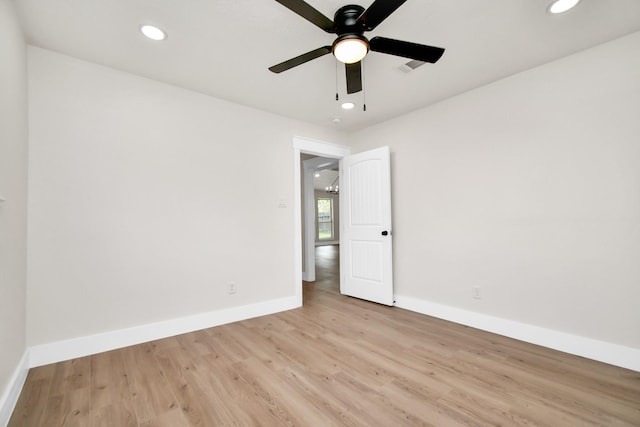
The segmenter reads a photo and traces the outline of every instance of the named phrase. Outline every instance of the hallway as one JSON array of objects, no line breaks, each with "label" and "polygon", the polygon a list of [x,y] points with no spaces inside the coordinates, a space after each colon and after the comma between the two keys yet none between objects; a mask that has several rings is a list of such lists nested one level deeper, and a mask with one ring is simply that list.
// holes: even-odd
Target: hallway
[{"label": "hallway", "polygon": [[326,292],[336,295],[340,295],[340,273],[339,266],[340,262],[339,258],[340,256],[339,245],[328,245],[324,246],[315,246],[316,282],[303,282],[303,304],[306,304],[309,300],[313,298],[316,292]]}]

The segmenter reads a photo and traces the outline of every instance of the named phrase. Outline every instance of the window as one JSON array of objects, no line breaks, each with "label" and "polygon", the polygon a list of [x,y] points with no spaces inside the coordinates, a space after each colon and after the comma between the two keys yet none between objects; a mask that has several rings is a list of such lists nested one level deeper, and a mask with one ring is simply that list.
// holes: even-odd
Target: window
[{"label": "window", "polygon": [[317,200],[317,236],[319,240],[333,240],[333,208],[332,204],[333,200],[330,198],[321,198]]}]

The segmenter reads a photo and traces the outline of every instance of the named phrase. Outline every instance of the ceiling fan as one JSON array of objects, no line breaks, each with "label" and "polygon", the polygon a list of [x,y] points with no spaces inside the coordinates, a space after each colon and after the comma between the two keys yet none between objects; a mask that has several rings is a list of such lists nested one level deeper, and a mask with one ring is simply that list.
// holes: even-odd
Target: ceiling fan
[{"label": "ceiling fan", "polygon": [[443,54],[446,49],[382,37],[373,37],[370,41],[364,36],[364,32],[373,30],[407,0],[375,0],[366,11],[361,5],[346,5],[337,10],[333,22],[328,18],[303,0],[276,0],[276,1],[326,32],[338,35],[331,46],[324,46],[278,64],[268,69],[275,73],[280,73],[307,62],[331,53],[340,61],[345,63],[347,90],[348,95],[362,90],[362,72],[361,61],[370,50],[376,52],[409,58],[415,60],[433,63],[437,62]]}]

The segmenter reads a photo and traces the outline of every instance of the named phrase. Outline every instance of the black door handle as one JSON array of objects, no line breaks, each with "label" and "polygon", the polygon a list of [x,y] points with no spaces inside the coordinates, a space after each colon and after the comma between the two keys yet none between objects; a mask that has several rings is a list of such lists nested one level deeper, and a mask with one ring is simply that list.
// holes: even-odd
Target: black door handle
[{"label": "black door handle", "polygon": [[385,230],[384,232],[383,230],[381,234],[384,236],[387,236],[388,235],[388,231]]}]

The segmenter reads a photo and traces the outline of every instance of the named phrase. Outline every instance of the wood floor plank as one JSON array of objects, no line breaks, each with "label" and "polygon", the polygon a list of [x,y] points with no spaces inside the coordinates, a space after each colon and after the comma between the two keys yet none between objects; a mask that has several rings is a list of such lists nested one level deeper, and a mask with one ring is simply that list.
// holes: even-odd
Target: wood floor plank
[{"label": "wood floor plank", "polygon": [[288,426],[320,425],[327,426],[333,425],[331,418],[311,405],[300,395],[290,393],[286,378],[286,373],[271,370],[257,359],[250,358],[234,364],[233,368],[249,385],[255,394],[266,406],[268,412],[282,424]]},{"label": "wood floor plank", "polygon": [[339,295],[336,247],[321,247],[316,283],[303,283],[303,308],[172,337],[114,351],[31,369],[10,422],[9,427],[90,426],[100,427],[321,426],[434,426],[441,427],[482,426],[548,426],[552,427],[597,426],[640,427],[640,372],[630,371],[430,317]]},{"label": "wood floor plank", "polygon": [[190,427],[189,422],[185,418],[182,412],[179,408],[174,408],[154,418],[139,424],[140,427]]},{"label": "wood floor plank", "polygon": [[275,333],[276,332],[285,332],[295,328],[296,326],[289,323],[278,317],[272,316],[261,316],[261,317],[250,319],[242,323],[245,327],[250,328],[254,328]]},{"label": "wood floor plank", "polygon": [[291,392],[303,396],[307,402],[318,410],[330,417],[332,425],[345,426],[366,426],[372,424],[365,422],[366,414],[363,410],[354,406],[351,401],[346,401],[340,398],[335,393],[327,393],[327,386],[332,380],[333,375],[329,377],[323,376],[308,375],[308,372],[302,367],[296,366],[292,366],[285,372],[285,379],[289,385]]},{"label": "wood floor plank", "polygon": [[224,325],[219,327],[208,329],[205,331],[211,338],[211,344],[214,350],[230,361],[235,362],[247,359],[251,356],[250,348],[245,347],[233,339],[232,331],[234,330],[234,325]]},{"label": "wood floor plank", "polygon": [[[184,415],[190,426],[212,426],[229,424],[230,417],[226,409],[226,405],[217,394],[215,390],[211,390],[208,384],[208,376],[218,376],[218,372],[210,369],[204,361],[204,356],[193,353],[190,348],[179,344],[178,336],[171,339],[177,344],[173,346],[164,345],[154,348],[154,355]],[[216,353],[209,353],[209,357],[224,360],[229,365],[230,363]]]},{"label": "wood floor plank", "polygon": [[232,338],[235,343],[245,349],[247,354],[250,354],[252,358],[257,358],[267,365],[269,365],[274,369],[281,369],[291,364],[291,360],[273,340],[272,337],[278,335],[264,329],[257,329],[254,327],[248,327],[243,324],[237,324],[228,331],[233,335]]},{"label": "wood floor plank", "polygon": [[205,375],[208,395],[215,395],[216,399],[223,405],[228,419],[227,425],[269,425],[278,426],[283,424],[269,411],[269,406],[262,400],[258,398],[258,394],[236,370],[233,365],[228,363],[224,358],[211,356],[202,357],[202,366],[209,372],[215,372],[215,375]]},{"label": "wood floor plank", "polygon": [[214,345],[209,334],[205,330],[200,330],[189,333],[180,335],[162,341],[177,343],[184,348],[188,348],[190,354],[203,356],[213,354],[219,354]]},{"label": "wood floor plank", "polygon": [[18,401],[8,424],[8,427],[36,427],[40,426],[48,396],[49,389],[51,382],[51,378],[43,378],[37,379],[28,377],[22,390],[21,395]]},{"label": "wood floor plank", "polygon": [[349,402],[353,402],[355,395],[360,400],[365,412],[372,415],[374,425],[392,425],[433,426],[434,424],[425,419],[421,419],[413,414],[406,405],[406,401],[397,401],[384,394],[384,389],[378,387],[372,386],[362,379],[344,372],[334,375],[336,382],[348,390],[348,394],[344,394],[344,399]]},{"label": "wood floor plank", "polygon": [[132,398],[128,383],[121,351],[111,351],[91,356],[91,416],[92,422],[96,427],[109,426],[135,427],[138,425]]},{"label": "wood floor plank", "polygon": [[71,426],[86,425],[89,419],[90,401],[90,394],[91,358],[80,358],[57,363],[51,366],[51,383],[43,410],[43,418],[51,425],[66,425]]},{"label": "wood floor plank", "polygon": [[130,409],[117,404],[109,404],[95,409],[91,409],[90,421],[86,426],[97,427],[112,427],[116,426],[127,427],[137,427],[138,425],[135,415]]},{"label": "wood floor plank", "polygon": [[128,347],[121,350],[128,384],[138,423],[142,423],[156,418],[178,406],[176,400],[167,383],[157,362],[153,356],[153,350],[150,342],[139,345]]},{"label": "wood floor plank", "polygon": [[50,395],[47,404],[45,411],[46,418],[48,425],[55,426],[84,427],[90,424],[90,387],[69,389],[61,394]]},{"label": "wood floor plank", "polygon": [[282,334],[270,337],[270,341],[278,351],[288,358],[290,364],[304,369],[308,374],[321,377],[331,375],[339,371],[341,360],[320,350],[322,337],[314,339],[301,330],[295,329]]},{"label": "wood floor plank", "polygon": [[41,421],[48,398],[55,365],[52,364],[30,369],[25,382],[25,383],[8,424],[8,427],[15,427],[22,426],[26,427],[39,426]]}]

